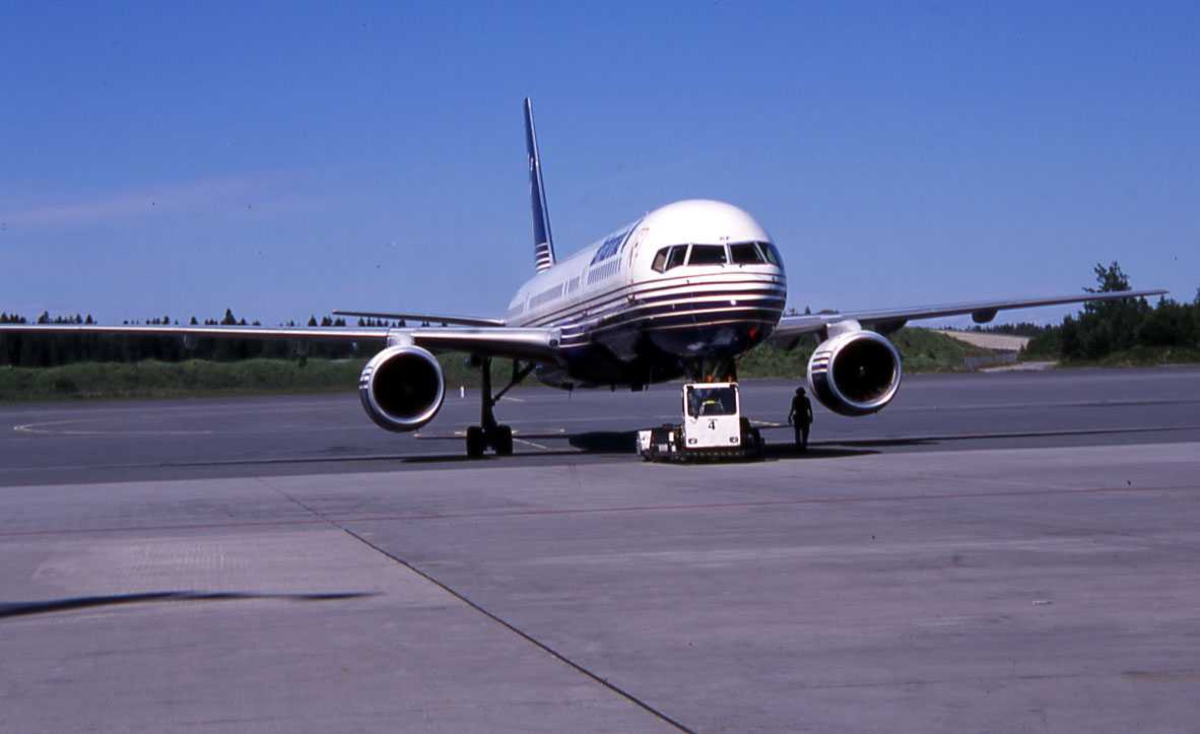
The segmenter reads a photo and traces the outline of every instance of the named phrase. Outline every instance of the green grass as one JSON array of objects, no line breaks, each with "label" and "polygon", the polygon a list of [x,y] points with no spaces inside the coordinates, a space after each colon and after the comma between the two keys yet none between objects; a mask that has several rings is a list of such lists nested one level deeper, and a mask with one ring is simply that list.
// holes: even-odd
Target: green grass
[{"label": "green grass", "polygon": [[[26,368],[0,367],[0,402],[95,398],[155,398],[333,392],[344,392],[356,389],[359,375],[365,363],[363,359],[338,361],[311,359],[304,362],[293,360],[255,359],[236,362],[195,360],[177,363],[146,361],[135,363],[81,363],[49,368]],[[450,355],[441,359],[449,390],[461,385],[476,386],[481,382],[478,369],[470,368],[461,356]],[[495,383],[502,384],[511,375],[511,363],[506,360],[495,360],[492,369]]]},{"label": "green grass", "polygon": [[[148,361],[133,363],[81,363],[49,368],[24,368],[0,367],[0,402],[96,398],[155,398],[333,392],[353,391],[366,359],[338,361],[312,359],[302,362],[295,360],[255,359],[236,362],[220,362],[197,360],[175,363]],[[985,355],[989,353],[933,331],[921,329],[902,329],[892,337],[904,358],[904,367],[907,372],[952,371],[963,370],[963,357]],[[803,378],[814,344],[804,342],[791,351],[763,346],[746,355],[738,365],[741,378]],[[479,369],[469,367],[464,355],[450,354],[439,356],[449,390],[480,385]],[[493,360],[493,383],[498,386],[506,384],[512,370],[510,360]]]},{"label": "green grass", "polygon": [[1193,364],[1200,363],[1200,348],[1190,347],[1161,347],[1140,346],[1130,349],[1116,352],[1098,360],[1067,360],[1059,363],[1058,368],[1085,367],[1140,367],[1176,364]]},{"label": "green grass", "polygon": [[185,397],[199,395],[256,394],[327,391],[353,389],[363,363],[359,361],[309,360],[304,366],[295,361],[257,359],[240,362],[216,362],[196,360],[177,363],[146,361],[135,363],[81,363],[49,368],[0,368],[0,401],[76,398],[136,398]]}]

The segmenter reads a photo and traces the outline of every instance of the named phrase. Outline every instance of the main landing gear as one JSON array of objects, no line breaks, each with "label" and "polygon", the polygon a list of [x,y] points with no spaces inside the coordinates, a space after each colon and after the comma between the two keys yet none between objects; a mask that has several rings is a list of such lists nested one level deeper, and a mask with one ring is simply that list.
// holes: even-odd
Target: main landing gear
[{"label": "main landing gear", "polygon": [[513,451],[512,431],[510,426],[498,424],[494,412],[494,407],[504,394],[530,374],[534,368],[533,363],[520,368],[518,361],[514,361],[512,377],[510,383],[493,396],[491,380],[491,357],[484,357],[480,359],[482,371],[482,397],[481,425],[468,427],[466,435],[467,455],[472,458],[481,457],[489,446],[498,455],[504,456],[511,455]]}]

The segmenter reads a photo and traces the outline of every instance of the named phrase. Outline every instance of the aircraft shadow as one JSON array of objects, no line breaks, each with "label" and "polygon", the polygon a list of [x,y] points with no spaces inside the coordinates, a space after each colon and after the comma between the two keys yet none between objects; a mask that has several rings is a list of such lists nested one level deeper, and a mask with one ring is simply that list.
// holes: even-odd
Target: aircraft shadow
[{"label": "aircraft shadow", "polygon": [[[607,432],[599,431],[568,435],[568,441],[571,446],[585,453],[606,454],[636,454],[636,431],[615,431]],[[775,444],[767,442],[764,448],[764,458],[768,460],[776,460],[845,458],[879,453],[865,448],[856,448],[828,445],[816,446],[811,444],[806,452],[799,452],[793,443]]]},{"label": "aircraft shadow", "polygon": [[75,597],[26,602],[0,602],[0,618],[10,618],[83,609],[160,602],[201,601],[226,601],[272,599],[295,601],[331,601],[363,598],[378,595],[373,592],[351,592],[295,594],[240,592],[165,591],[127,594]]},{"label": "aircraft shadow", "polygon": [[568,435],[568,443],[573,447],[587,453],[608,454],[635,454],[637,447],[637,431],[595,431],[583,433]]}]

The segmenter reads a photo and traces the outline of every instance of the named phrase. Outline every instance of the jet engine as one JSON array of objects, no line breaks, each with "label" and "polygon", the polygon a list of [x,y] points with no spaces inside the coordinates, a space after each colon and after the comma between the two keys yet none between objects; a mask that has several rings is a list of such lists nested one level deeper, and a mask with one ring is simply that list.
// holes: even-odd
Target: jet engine
[{"label": "jet engine", "polygon": [[825,407],[841,415],[854,416],[866,415],[879,411],[893,399],[900,385],[902,374],[900,354],[889,340],[874,331],[854,330],[835,335],[819,345],[810,358],[808,366],[808,379],[811,390]]},{"label": "jet engine", "polygon": [[359,390],[361,401],[368,416],[379,426],[389,431],[404,432],[416,430],[432,420],[442,405],[445,393],[445,380],[440,365],[432,353],[418,346],[392,346],[381,351],[368,362],[360,375]]}]

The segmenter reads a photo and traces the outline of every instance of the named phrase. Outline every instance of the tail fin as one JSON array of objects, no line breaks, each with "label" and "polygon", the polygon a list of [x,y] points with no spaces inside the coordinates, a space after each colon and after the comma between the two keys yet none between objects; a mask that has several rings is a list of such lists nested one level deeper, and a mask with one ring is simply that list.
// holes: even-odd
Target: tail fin
[{"label": "tail fin", "polygon": [[530,182],[532,211],[535,243],[535,262],[537,272],[541,272],[553,266],[556,262],[541,166],[534,125],[531,100],[527,97],[524,102],[524,115]]}]

